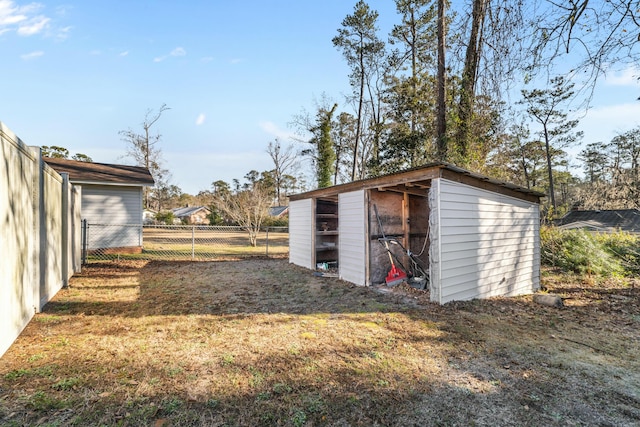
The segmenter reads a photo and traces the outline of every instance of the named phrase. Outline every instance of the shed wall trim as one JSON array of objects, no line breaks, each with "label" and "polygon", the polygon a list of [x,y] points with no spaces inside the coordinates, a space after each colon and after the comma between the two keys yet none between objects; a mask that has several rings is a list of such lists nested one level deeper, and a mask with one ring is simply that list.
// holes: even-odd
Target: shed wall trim
[{"label": "shed wall trim", "polygon": [[341,279],[359,285],[367,285],[367,273],[366,269],[368,256],[367,245],[367,231],[366,226],[367,222],[366,197],[366,192],[363,190],[339,194],[338,207],[339,221],[338,225],[339,229],[339,274]]},{"label": "shed wall trim", "polygon": [[313,218],[314,214],[313,205],[313,199],[303,199],[290,202],[289,211],[289,262],[310,269],[314,269],[314,250],[313,246],[314,242],[313,236],[314,230]]},{"label": "shed wall trim", "polygon": [[434,180],[430,196],[432,204],[432,224],[432,255],[431,259],[432,281],[432,300],[442,303],[454,300],[464,300],[497,296],[514,296],[533,292],[539,288],[540,273],[539,210],[538,204],[444,179]]}]

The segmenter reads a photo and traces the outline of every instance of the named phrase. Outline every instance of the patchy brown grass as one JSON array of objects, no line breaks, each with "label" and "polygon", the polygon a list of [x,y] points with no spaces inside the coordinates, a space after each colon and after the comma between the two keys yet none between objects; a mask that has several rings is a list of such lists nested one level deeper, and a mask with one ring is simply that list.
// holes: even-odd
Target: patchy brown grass
[{"label": "patchy brown grass", "polygon": [[596,281],[573,276],[547,275],[545,287],[567,299],[564,310],[535,305],[529,297],[453,303],[443,307],[428,303],[428,295],[404,286],[391,289],[358,288],[335,279],[314,277],[310,272],[279,260],[255,259],[206,263],[137,261],[89,266],[36,317],[0,361],[0,425],[150,425],[154,426],[207,425],[249,426],[258,425],[312,426],[503,425],[640,425],[640,289],[632,283]]}]

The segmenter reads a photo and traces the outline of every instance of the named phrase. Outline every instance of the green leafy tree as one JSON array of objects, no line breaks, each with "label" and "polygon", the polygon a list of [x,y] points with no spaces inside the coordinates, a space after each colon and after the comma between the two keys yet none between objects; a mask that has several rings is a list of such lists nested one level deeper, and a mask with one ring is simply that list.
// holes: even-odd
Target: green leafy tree
[{"label": "green leafy tree", "polygon": [[337,103],[329,110],[322,110],[318,112],[316,135],[313,142],[317,149],[316,170],[317,184],[318,188],[323,188],[332,185],[332,179],[334,175],[336,155],[331,135],[332,127],[332,117],[337,107]]},{"label": "green leafy tree", "polygon": [[550,87],[543,89],[525,90],[521,91],[523,98],[521,102],[526,106],[526,110],[533,120],[541,126],[540,133],[544,141],[547,165],[549,196],[553,210],[556,211],[557,207],[554,183],[552,150],[557,147],[564,148],[574,143],[583,135],[579,132],[572,132],[580,121],[568,119],[568,115],[562,111],[562,107],[573,95],[572,89],[574,85],[565,81],[563,76],[551,78]]},{"label": "green leafy tree", "polygon": [[54,158],[69,159],[69,150],[63,147],[57,146],[42,146],[42,155],[45,157]]},{"label": "green leafy tree", "polygon": [[[371,9],[365,1],[361,0],[355,5],[353,14],[346,17],[342,22],[342,27],[338,29],[338,35],[333,38],[333,43],[342,53],[351,69],[350,82],[354,92],[354,101],[356,105],[356,130],[354,140],[351,180],[355,180],[357,176],[362,139],[362,130],[365,123],[365,104],[369,98],[366,89],[372,87],[371,82],[374,72],[381,64],[380,58],[384,56],[384,43],[377,37],[377,26],[378,12]],[[375,105],[373,100],[371,106]]]},{"label": "green leafy tree", "polygon": [[[52,158],[69,159],[69,150],[63,147],[57,146],[42,146],[41,148],[42,156]],[[93,162],[92,158],[82,153],[76,153],[70,158],[73,160],[87,162]]]},{"label": "green leafy tree", "polygon": [[72,156],[72,159],[77,161],[86,162],[90,163],[93,162],[92,158],[87,155],[81,153],[77,153]]}]

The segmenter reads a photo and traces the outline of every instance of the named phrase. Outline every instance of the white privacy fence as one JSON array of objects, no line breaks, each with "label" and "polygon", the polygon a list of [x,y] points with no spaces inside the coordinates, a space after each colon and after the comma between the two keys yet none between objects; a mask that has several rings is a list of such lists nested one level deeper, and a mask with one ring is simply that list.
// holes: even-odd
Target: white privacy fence
[{"label": "white privacy fence", "polygon": [[27,146],[0,121],[0,331],[0,356],[4,353],[33,316],[65,285],[73,273],[80,270],[81,256],[80,190],[70,185],[66,174],[60,175],[42,161],[40,149]]}]

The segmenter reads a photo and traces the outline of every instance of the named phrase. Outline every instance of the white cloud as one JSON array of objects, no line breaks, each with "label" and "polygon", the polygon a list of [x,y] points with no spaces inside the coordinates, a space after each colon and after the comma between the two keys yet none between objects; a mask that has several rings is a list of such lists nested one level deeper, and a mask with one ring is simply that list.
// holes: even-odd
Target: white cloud
[{"label": "white cloud", "polygon": [[606,85],[615,86],[636,86],[640,85],[640,69],[636,67],[628,67],[623,70],[606,75],[604,81]]},{"label": "white cloud", "polygon": [[72,26],[69,26],[58,29],[57,33],[55,37],[60,41],[65,40],[68,38],[73,27]]},{"label": "white cloud", "polygon": [[289,141],[295,137],[295,133],[285,130],[280,129],[276,124],[270,121],[264,120],[259,122],[259,125],[262,130],[268,134],[273,136],[283,141]]},{"label": "white cloud", "polygon": [[31,19],[24,23],[20,24],[18,28],[17,33],[22,36],[29,36],[34,35],[40,33],[47,28],[51,19],[41,15]]},{"label": "white cloud", "polygon": [[38,13],[44,6],[38,3],[32,3],[22,6],[16,5],[13,0],[0,0],[0,33],[4,33],[8,31],[15,31],[18,35],[25,36],[31,36],[45,31],[49,26],[51,19],[48,17]]},{"label": "white cloud", "polygon": [[197,118],[196,121],[196,125],[200,126],[204,124],[206,119],[206,115],[204,113],[200,113]]},{"label": "white cloud", "polygon": [[129,52],[130,51],[124,51],[120,53],[119,52],[119,56],[124,57],[124,56],[128,56]]},{"label": "white cloud", "polygon": [[229,63],[232,64],[237,64],[243,62],[243,59],[239,58],[233,58],[229,60]]},{"label": "white cloud", "polygon": [[202,57],[201,60],[203,62],[210,62],[214,60],[214,58],[210,56],[206,57]]},{"label": "white cloud", "polygon": [[186,53],[185,49],[181,47],[177,47],[169,54],[172,56],[185,56],[186,54]]},{"label": "white cloud", "polygon": [[186,51],[183,47],[178,47],[174,49],[167,55],[160,56],[154,58],[153,61],[157,63],[166,60],[169,56],[178,57],[182,56],[186,56]]},{"label": "white cloud", "polygon": [[0,26],[7,26],[19,23],[27,19],[27,17],[24,13],[24,9],[19,7],[15,6],[13,1],[9,0],[0,0]]},{"label": "white cloud", "polygon": [[21,55],[20,58],[26,61],[35,59],[44,55],[44,52],[42,51],[35,51],[33,52]]}]

